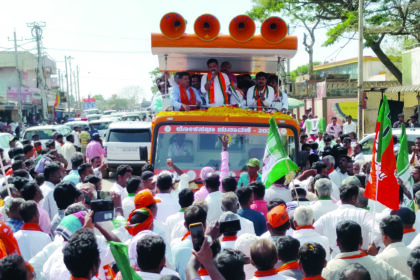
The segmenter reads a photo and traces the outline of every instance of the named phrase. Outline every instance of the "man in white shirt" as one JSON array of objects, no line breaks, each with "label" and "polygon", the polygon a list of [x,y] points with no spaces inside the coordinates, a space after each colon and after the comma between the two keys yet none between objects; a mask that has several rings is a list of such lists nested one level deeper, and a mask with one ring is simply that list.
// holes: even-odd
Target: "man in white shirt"
[{"label": "man in white shirt", "polygon": [[332,260],[327,265],[322,272],[322,276],[327,280],[333,280],[340,279],[340,274],[345,267],[353,263],[357,263],[366,268],[370,275],[371,279],[409,279],[393,268],[386,263],[366,254],[365,252],[360,250],[363,241],[362,234],[362,229],[359,224],[353,221],[346,220],[337,224],[337,238],[336,242],[340,249],[340,253]]},{"label": "man in white shirt", "polygon": [[289,190],[287,185],[284,185],[285,181],[285,176],[283,176],[267,189],[264,196],[264,200],[268,203],[271,201],[281,199],[286,203],[292,201],[292,196],[290,190]]},{"label": "man in white shirt", "polygon": [[332,185],[331,180],[324,178],[320,178],[322,179],[317,180],[315,184],[315,192],[318,198],[318,200],[309,206],[313,211],[313,217],[316,222],[320,217],[329,212],[331,212],[338,208],[338,205],[331,199]]},{"label": "man in white shirt", "polygon": [[380,228],[382,235],[382,240],[386,248],[380,253],[375,257],[387,263],[401,273],[408,277],[411,277],[411,270],[408,265],[407,261],[411,251],[405,244],[401,242],[403,235],[403,224],[400,218],[396,215],[392,215],[385,218],[380,222]]},{"label": "man in white shirt", "polygon": [[190,225],[196,223],[203,223],[203,230],[205,233],[207,214],[204,208],[200,206],[196,205],[192,205],[185,210],[185,221],[184,225],[188,232],[181,238],[173,240],[171,245],[172,257],[172,261],[175,269],[180,275],[181,279],[186,280],[185,269],[190,258],[192,254],[193,245],[191,235],[189,228]]},{"label": "man in white shirt", "polygon": [[79,148],[81,147],[80,142],[79,136],[80,136],[81,127],[77,125],[73,127],[75,128],[74,129],[72,133],[72,134],[74,138],[74,145]]},{"label": "man in white shirt", "polygon": [[204,74],[201,79],[201,93],[205,96],[206,104],[209,106],[221,106],[229,103],[229,96],[228,89],[230,85],[230,81],[228,76],[226,74],[219,71],[218,61],[214,58],[210,58],[207,62],[209,73]]},{"label": "man in white shirt", "polygon": [[76,154],[76,150],[74,144],[74,137],[72,134],[68,134],[70,135],[66,136],[66,143],[62,146],[61,151],[61,153],[68,163],[68,169],[72,168],[71,167],[70,165],[72,157]]},{"label": "man in white shirt", "polygon": [[25,260],[29,260],[51,242],[49,235],[43,232],[39,225],[39,214],[36,202],[32,201],[25,201],[20,205],[19,209],[19,213],[23,220],[24,224],[20,230],[13,235],[18,243],[21,253]]},{"label": "man in white shirt", "polygon": [[126,165],[119,165],[116,172],[117,176],[117,180],[109,191],[120,195],[122,200],[127,197],[127,192],[125,188],[127,180],[132,176],[132,172],[133,170],[130,166]]},{"label": "man in white shirt", "polygon": [[[223,212],[219,219],[219,223],[221,226],[221,233],[222,235],[219,240],[220,240],[221,250],[230,249],[234,249],[235,247],[235,242],[237,239],[237,235],[239,231],[240,230],[233,230],[229,225],[226,229],[224,226],[227,222],[228,226],[230,222],[236,223],[240,225],[239,215],[236,214],[229,211],[227,212]],[[225,231],[230,228],[232,230],[230,231]]]},{"label": "man in white shirt", "polygon": [[[142,279],[147,280],[157,280],[161,278],[162,274],[165,264],[165,243],[162,237],[155,235],[149,234],[138,240],[136,247],[137,255],[137,264],[140,269],[137,273]],[[170,274],[178,277],[178,273],[173,271]],[[168,270],[164,273],[168,276]]]},{"label": "man in white shirt", "polygon": [[162,223],[164,223],[169,216],[178,212],[180,208],[179,203],[171,193],[173,184],[172,180],[172,176],[168,173],[160,173],[157,178],[157,187],[159,191],[155,197],[161,200],[161,202],[158,206],[157,212],[156,219]]},{"label": "man in white shirt", "polygon": [[137,192],[141,190],[140,184],[141,182],[140,178],[134,176],[130,178],[129,178],[126,185],[127,195],[127,197],[122,200],[122,206],[125,220],[126,218],[127,220],[130,214],[135,208],[134,200],[137,193]]},{"label": "man in white shirt", "polygon": [[354,185],[343,185],[340,189],[340,196],[342,203],[336,210],[326,213],[314,223],[315,230],[322,235],[327,237],[330,243],[330,247],[333,251],[332,256],[334,257],[339,251],[336,242],[336,228],[338,223],[348,220],[356,222],[362,227],[363,242],[362,249],[367,250],[369,245],[374,241],[378,245],[380,241],[379,232],[372,228],[374,224],[374,216],[368,211],[356,207],[357,200],[359,193],[359,187]]},{"label": "man in white shirt", "polygon": [[[222,201],[222,208],[223,212],[231,212],[237,214],[239,207],[239,203],[237,195],[233,192],[228,192],[223,194]],[[238,238],[240,235],[247,233],[255,235],[255,231],[253,222],[249,220],[238,215],[240,222],[241,226],[241,230],[237,233]]]},{"label": "man in white shirt", "polygon": [[172,240],[172,234],[175,230],[175,228],[178,224],[182,223],[182,227],[177,232],[179,238],[183,236],[187,230],[186,231],[184,224],[183,226],[184,220],[184,213],[187,208],[193,204],[194,200],[194,192],[188,188],[180,191],[178,195],[178,200],[180,207],[179,211],[174,214],[170,215],[165,221],[164,226],[168,240],[168,243],[171,244]]},{"label": "man in white shirt", "polygon": [[56,136],[55,147],[56,151],[57,149],[57,153],[62,154],[62,147],[65,143],[64,142],[64,136],[61,134],[57,134]]},{"label": "man in white shirt", "polygon": [[274,97],[275,95],[272,105],[272,107],[278,109],[276,110],[280,111],[284,113],[287,113],[288,107],[288,96],[286,92],[282,91],[280,87],[281,85],[281,81],[277,75],[270,75],[268,78],[267,84],[273,88],[274,92]]},{"label": "man in white shirt", "polygon": [[40,203],[44,209],[48,212],[50,219],[52,219],[58,212],[58,208],[53,196],[53,192],[56,186],[61,180],[61,173],[60,166],[54,163],[51,163],[44,168],[44,176],[45,180],[44,184],[40,186],[44,199]]},{"label": "man in white shirt", "polygon": [[299,206],[293,213],[294,221],[293,221],[295,229],[292,235],[292,237],[296,238],[302,245],[308,242],[316,242],[322,245],[326,252],[326,259],[329,260],[330,258],[330,249],[329,242],[327,237],[323,236],[316,232],[312,224],[314,220],[313,217],[313,213],[312,209],[308,206]]},{"label": "man in white shirt", "polygon": [[328,124],[326,128],[326,132],[330,135],[331,135],[335,138],[338,138],[339,136],[339,134],[342,130],[341,126],[337,124],[337,119],[334,115],[331,119],[332,122]]},{"label": "man in white shirt", "polygon": [[418,234],[414,228],[413,227],[415,222],[416,216],[414,212],[410,208],[406,207],[400,207],[399,210],[392,210],[390,214],[393,215],[398,215],[401,219],[403,224],[404,232],[402,242],[407,246],[409,245]]},{"label": "man in white shirt", "polygon": [[350,115],[346,116],[346,123],[343,124],[343,134],[350,134],[348,133],[353,132],[357,133],[356,123],[354,122],[352,122],[352,117],[353,116]]},{"label": "man in white shirt", "polygon": [[[329,176],[333,184],[334,184],[339,188],[342,184],[343,180],[347,178],[349,176],[347,172],[348,163],[351,161],[351,158],[347,156],[343,155],[342,155],[339,160],[338,168],[329,174]],[[336,197],[333,191],[332,195],[335,200],[339,200],[339,197]]]},{"label": "man in white shirt", "polygon": [[357,142],[353,149],[353,153],[352,158],[353,162],[358,161],[364,162],[364,156],[362,150],[362,145],[358,143]]},{"label": "man in white shirt", "polygon": [[256,79],[257,85],[253,86],[247,90],[247,104],[248,108],[256,109],[259,111],[269,108],[271,106],[274,99],[274,90],[271,86],[267,86],[267,74],[263,72],[256,73]]},{"label": "man in white shirt", "polygon": [[223,213],[222,208],[222,202],[223,193],[219,191],[220,182],[219,175],[218,175],[214,173],[209,173],[205,179],[205,185],[209,193],[205,200],[207,204],[208,208],[207,215],[207,221],[210,223],[214,221],[217,221],[222,213]]}]

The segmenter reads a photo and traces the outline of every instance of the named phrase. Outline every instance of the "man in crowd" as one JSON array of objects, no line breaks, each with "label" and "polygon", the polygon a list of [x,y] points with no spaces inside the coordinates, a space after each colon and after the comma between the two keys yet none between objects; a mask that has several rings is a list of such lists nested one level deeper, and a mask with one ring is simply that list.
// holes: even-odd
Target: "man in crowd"
[{"label": "man in crowd", "polygon": [[217,221],[222,213],[222,199],[223,193],[219,190],[220,184],[220,180],[219,176],[215,173],[209,173],[205,179],[205,185],[209,193],[205,200],[207,204],[208,208],[207,215],[207,220],[210,222]]},{"label": "man in crowd", "polygon": [[140,190],[141,192],[141,181],[139,177],[134,176],[130,178],[127,181],[126,185],[127,197],[122,200],[122,205],[124,216],[127,220],[132,210],[136,209],[135,208],[134,201],[136,195]]},{"label": "man in crowd", "polygon": [[292,201],[292,198],[291,193],[287,185],[284,184],[286,179],[285,176],[283,176],[275,182],[266,190],[264,198],[267,203],[274,200],[280,199],[286,202],[288,202]]},{"label": "man in crowd", "polygon": [[[346,156],[347,155],[342,155],[339,160],[338,168],[337,168],[332,172],[329,174],[329,178],[330,178],[332,183],[336,186],[341,186],[343,180],[347,178],[349,176],[347,172],[348,166],[349,161],[351,161],[350,157]],[[332,193],[333,198],[339,201],[339,196],[338,198],[336,193]]]},{"label": "man in crowd", "polygon": [[82,153],[75,153],[77,154],[73,155],[71,159],[72,169],[69,173],[69,174],[64,177],[63,180],[64,181],[68,181],[72,182],[76,185],[81,181],[78,169],[83,163],[84,159],[84,157]]},{"label": "man in crowd", "polygon": [[114,184],[110,191],[111,193],[115,193],[119,195],[120,195],[122,200],[126,198],[127,196],[127,192],[125,188],[127,181],[132,175],[132,171],[133,171],[131,167],[127,165],[119,165],[116,172],[117,178],[117,180]]},{"label": "man in crowd", "polygon": [[290,223],[289,218],[287,211],[286,205],[282,202],[284,204],[279,204],[271,209],[270,208],[267,217],[267,227],[268,231],[260,237],[272,240],[275,244],[281,236],[285,236],[290,227]]},{"label": "man in crowd", "polygon": [[62,146],[61,153],[68,163],[70,163],[72,158],[76,153],[76,151],[74,143],[74,138],[73,134],[68,134],[70,135],[66,136],[66,143]]},{"label": "man in crowd", "polygon": [[102,141],[101,141],[99,133],[94,133],[92,136],[92,141],[90,141],[86,148],[86,154],[87,162],[91,161],[89,160],[95,157],[99,157],[102,159],[103,159],[104,151],[102,145]]},{"label": "man in crowd", "polygon": [[86,150],[88,143],[89,142],[91,138],[89,132],[89,128],[87,127],[81,132],[80,133],[79,137],[81,149],[82,154],[86,156]]},{"label": "man in crowd", "polygon": [[256,181],[261,182],[261,174],[257,172],[260,170],[260,163],[258,159],[256,158],[252,158],[248,161],[247,166],[247,168],[248,172],[244,174],[241,175],[238,181],[238,187],[248,186],[251,183]]},{"label": "man in crowd", "polygon": [[284,113],[286,113],[288,109],[288,96],[286,92],[282,91],[280,87],[281,85],[281,81],[277,75],[270,75],[267,80],[267,84],[273,88],[274,92],[274,96],[275,96],[273,101],[272,106]]},{"label": "man in crowd", "polygon": [[418,234],[414,228],[413,227],[415,223],[416,217],[416,213],[415,215],[414,211],[409,208],[405,207],[401,207],[397,210],[393,210],[391,211],[391,215],[396,215],[400,217],[403,224],[403,237],[402,241],[406,246],[410,245],[410,244],[417,235]]},{"label": "man in crowd", "polygon": [[277,249],[277,253],[280,265],[278,268],[279,274],[298,280],[301,280],[304,276],[302,271],[299,267],[297,260],[299,248],[301,243],[296,239],[292,237],[288,236],[283,236],[278,239],[276,245]]},{"label": "man in crowd", "polygon": [[258,72],[256,76],[257,85],[250,87],[246,95],[247,101],[247,105],[249,108],[253,108],[261,111],[270,107],[274,99],[274,90],[271,86],[267,86],[267,75],[263,72]]},{"label": "man in crowd", "polygon": [[362,149],[362,145],[358,143],[357,142],[353,149],[352,161],[354,162],[358,161],[359,162],[364,162],[364,155]]},{"label": "man in crowd", "polygon": [[253,192],[251,187],[243,187],[237,190],[237,194],[239,202],[241,209],[237,212],[240,216],[249,220],[253,222],[256,235],[260,236],[267,231],[267,227],[266,222],[264,215],[260,212],[251,209],[250,207],[253,202]]},{"label": "man in crowd", "polygon": [[398,121],[394,122],[393,127],[394,128],[400,128],[403,123],[405,124],[404,114],[400,113],[399,115],[398,113]]},{"label": "man in crowd", "polygon": [[161,201],[163,207],[159,207],[157,212],[156,219],[162,223],[166,222],[166,218],[178,212],[180,208],[178,202],[172,194],[172,186],[173,188],[172,175],[169,173],[160,173],[157,178],[157,184],[158,192],[155,197]]},{"label": "man in crowd", "polygon": [[298,253],[298,260],[299,266],[302,270],[305,276],[306,277],[302,279],[322,279],[321,274],[326,264],[326,253],[324,248],[320,244],[311,242],[312,243],[306,243],[301,246]]},{"label": "man in crowd", "polygon": [[341,126],[337,124],[337,119],[334,115],[331,119],[331,123],[328,124],[326,128],[326,131],[329,135],[333,135],[335,139],[339,137],[339,133],[342,131]]},{"label": "man in crowd", "polygon": [[350,115],[346,116],[346,121],[343,125],[343,134],[348,134],[352,132],[353,132],[357,133],[356,128],[356,123],[352,121],[352,117],[353,116]]},{"label": "man in crowd", "polygon": [[327,213],[331,212],[338,208],[338,205],[333,201],[331,197],[332,189],[332,184],[329,179],[321,178],[315,182],[315,193],[318,197],[317,201],[309,206],[313,211],[313,217],[316,222],[321,216]]},{"label": "man in crowd", "polygon": [[190,76],[188,72],[182,72],[179,74],[180,82],[179,86],[173,88],[172,93],[172,104],[175,111],[185,111],[194,110],[200,107],[201,103],[201,99],[200,95],[194,87],[190,87]]},{"label": "man in crowd", "polygon": [[208,106],[221,106],[229,103],[229,98],[228,89],[230,85],[230,81],[228,76],[226,74],[219,71],[218,61],[213,58],[207,61],[209,73],[204,74],[201,79],[201,91],[204,95]]},{"label": "man in crowd", "polygon": [[44,168],[44,174],[45,180],[44,184],[40,186],[44,198],[41,203],[43,207],[48,213],[51,220],[58,212],[57,204],[54,199],[53,194],[55,187],[61,180],[61,175],[62,177],[60,166],[54,163],[51,163]]},{"label": "man in crowd", "polygon": [[39,226],[39,213],[37,208],[37,204],[33,201],[25,201],[20,205],[19,210],[20,215],[23,219],[24,223],[20,231],[16,232],[14,235],[19,245],[20,250],[25,260],[29,260],[44,247],[48,245],[51,241],[50,237],[45,233],[42,230]]},{"label": "man in crowd", "polygon": [[43,209],[41,204],[40,203],[40,202],[43,198],[42,192],[39,187],[35,181],[31,181],[31,182],[26,183],[20,191],[22,195],[23,198],[27,201],[31,200],[38,204],[37,205],[39,216],[39,225],[43,231],[44,232],[48,234],[50,234],[51,225],[51,221],[49,216],[45,209]]}]

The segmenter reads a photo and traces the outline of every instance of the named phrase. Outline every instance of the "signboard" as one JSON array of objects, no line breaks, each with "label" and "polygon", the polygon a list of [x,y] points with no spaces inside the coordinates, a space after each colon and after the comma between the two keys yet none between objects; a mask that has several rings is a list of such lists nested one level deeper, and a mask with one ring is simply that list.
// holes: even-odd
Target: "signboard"
[{"label": "signboard", "polygon": [[357,98],[352,98],[338,99],[332,98],[334,99],[327,99],[327,109],[328,107],[327,116],[327,122],[328,124],[333,116],[337,117],[337,122],[341,125],[343,124],[347,115],[351,115],[353,120],[353,121],[357,121],[358,116],[357,105]]},{"label": "signboard", "polygon": [[[159,128],[159,133],[174,134],[182,133],[183,134],[228,134],[251,135],[268,135],[269,127],[261,127],[239,126],[213,125],[164,125]],[[288,136],[293,136],[293,132],[289,129],[284,128],[280,128],[279,131],[281,135]]]}]

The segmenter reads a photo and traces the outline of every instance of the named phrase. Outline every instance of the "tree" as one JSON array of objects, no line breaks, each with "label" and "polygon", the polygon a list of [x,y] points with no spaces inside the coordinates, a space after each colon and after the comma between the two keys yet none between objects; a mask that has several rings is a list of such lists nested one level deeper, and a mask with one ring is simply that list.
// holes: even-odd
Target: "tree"
[{"label": "tree", "polygon": [[[302,75],[309,74],[309,64],[305,64],[307,65],[302,65],[298,67],[294,70],[290,72],[290,79],[294,82],[296,81],[296,77]],[[318,62],[313,62],[313,66],[319,65],[322,63]]]},{"label": "tree", "polygon": [[[364,7],[364,19],[365,21],[364,30],[365,47],[371,48],[378,58],[397,79],[401,84],[402,80],[402,73],[386,54],[382,49],[381,43],[387,38],[398,38],[405,35],[409,39],[414,39],[418,44],[420,41],[420,26],[419,22],[420,14],[420,6],[417,0],[366,0]],[[357,32],[358,20],[358,1],[352,0],[284,0],[281,2],[285,4],[298,5],[304,7],[311,6],[315,13],[308,13],[307,16],[320,19],[325,25],[330,24],[332,27],[327,31],[328,38],[324,45],[326,46],[331,45],[343,38],[352,39]],[[278,10],[269,9],[268,13],[278,12]],[[272,0],[268,1],[274,4],[280,1]],[[265,3],[265,0],[253,0],[256,1]],[[274,6],[279,8],[279,5]],[[306,12],[306,10],[301,11]]]},{"label": "tree", "polygon": [[162,77],[162,73],[160,72],[159,67],[156,67],[156,68],[149,72],[150,77],[153,83],[153,86],[151,87],[151,91],[153,94],[153,95],[157,93],[158,91],[157,85],[155,81],[159,78]]},{"label": "tree", "polygon": [[308,54],[309,58],[308,69],[308,73],[311,77],[313,73],[313,54],[314,52],[313,47],[315,43],[315,32],[321,22],[320,16],[314,17],[314,15],[323,15],[324,11],[317,9],[312,5],[304,5],[298,1],[292,0],[279,1],[275,0],[253,0],[254,6],[248,14],[251,18],[262,21],[272,14],[279,12],[281,15],[289,17],[292,23],[297,23],[302,25],[306,31],[304,35],[303,45],[305,46],[305,50]]}]

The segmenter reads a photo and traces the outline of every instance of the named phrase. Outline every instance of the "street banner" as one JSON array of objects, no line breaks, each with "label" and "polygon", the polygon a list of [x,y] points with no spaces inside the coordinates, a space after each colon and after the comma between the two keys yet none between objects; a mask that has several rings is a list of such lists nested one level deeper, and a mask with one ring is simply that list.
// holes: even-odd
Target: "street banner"
[{"label": "street banner", "polygon": [[372,153],[371,174],[364,193],[366,198],[377,201],[391,209],[395,210],[399,210],[399,186],[396,177],[396,162],[393,148],[392,127],[388,102],[386,96],[384,96],[379,112],[376,127],[376,133]]},{"label": "street banner", "polygon": [[276,121],[274,117],[269,120],[270,126],[263,160],[262,175],[262,181],[265,185],[267,189],[269,187],[281,177],[286,176],[286,183],[290,182],[294,177],[298,167],[295,162],[290,159],[285,148],[283,144],[282,138],[279,133],[278,128]]}]

